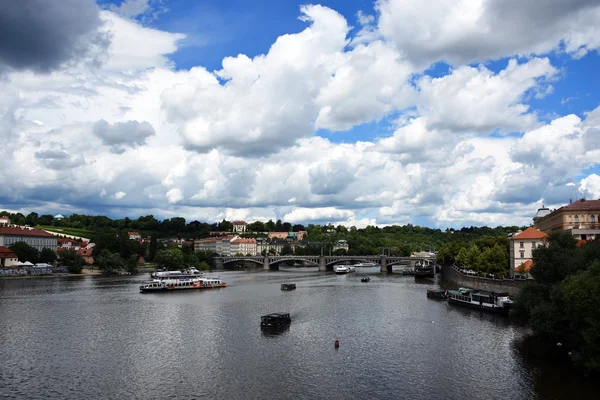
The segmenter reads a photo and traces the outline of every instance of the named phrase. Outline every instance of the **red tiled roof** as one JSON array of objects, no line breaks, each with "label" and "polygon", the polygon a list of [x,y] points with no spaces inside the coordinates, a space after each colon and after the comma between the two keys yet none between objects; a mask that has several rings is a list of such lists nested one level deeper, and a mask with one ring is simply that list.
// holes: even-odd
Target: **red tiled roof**
[{"label": "red tiled roof", "polygon": [[587,243],[587,240],[580,240],[576,243],[576,247],[581,247]]},{"label": "red tiled roof", "polygon": [[56,237],[49,233],[42,230],[36,229],[10,228],[6,228],[0,227],[0,235],[26,236],[49,237]]},{"label": "red tiled roof", "polygon": [[533,227],[530,227],[526,229],[526,230],[511,237],[511,240],[532,239],[543,239],[547,237],[547,235],[543,232]]},{"label": "red tiled roof", "polygon": [[568,205],[562,207],[562,209],[570,211],[600,211],[600,200],[592,200],[580,199]]},{"label": "red tiled roof", "polygon": [[527,260],[527,261],[523,263],[518,267],[515,268],[515,270],[517,270],[521,268],[521,266],[523,266],[525,272],[529,272],[532,267],[533,267],[533,263],[531,260]]},{"label": "red tiled roof", "polygon": [[234,221],[233,220],[232,225],[246,225],[248,224],[244,221]]},{"label": "red tiled roof", "polygon": [[129,235],[141,235],[137,232],[133,231],[134,232],[128,232]]},{"label": "red tiled roof", "polygon": [[17,258],[17,256],[13,251],[6,247],[2,246],[0,246],[0,258]]},{"label": "red tiled roof", "polygon": [[252,238],[241,238],[233,241],[233,243],[256,243],[256,240]]}]

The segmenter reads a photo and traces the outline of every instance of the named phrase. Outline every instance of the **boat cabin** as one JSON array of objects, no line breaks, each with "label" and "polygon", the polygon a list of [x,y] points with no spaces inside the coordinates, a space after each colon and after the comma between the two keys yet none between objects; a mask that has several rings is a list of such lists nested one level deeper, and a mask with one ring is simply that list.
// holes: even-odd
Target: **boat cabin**
[{"label": "boat cabin", "polygon": [[296,284],[282,284],[281,286],[281,290],[295,290],[296,288]]},{"label": "boat cabin", "polygon": [[291,324],[291,318],[289,313],[273,313],[271,314],[265,315],[261,317],[261,327],[282,327]]}]

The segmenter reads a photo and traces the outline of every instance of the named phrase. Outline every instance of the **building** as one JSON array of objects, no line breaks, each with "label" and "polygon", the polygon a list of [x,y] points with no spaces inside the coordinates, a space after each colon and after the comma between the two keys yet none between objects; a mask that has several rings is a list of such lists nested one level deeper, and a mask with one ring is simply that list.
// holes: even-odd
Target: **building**
[{"label": "building", "polygon": [[239,254],[254,256],[257,254],[257,243],[256,239],[250,238],[244,239],[246,238],[239,238],[232,241],[230,251],[232,255]]},{"label": "building", "polygon": [[248,224],[244,221],[233,221],[232,224],[233,228],[233,232],[236,233],[242,234],[246,232],[247,230],[247,226]]},{"label": "building", "polygon": [[526,263],[533,260],[533,250],[546,244],[547,234],[534,227],[530,227],[523,231],[516,233],[510,238],[509,251],[511,275],[514,275],[515,270],[519,269],[523,263],[530,267],[532,263]]},{"label": "building", "polygon": [[302,241],[305,236],[307,235],[307,231],[299,231],[297,232],[268,232],[268,236],[269,240],[279,239],[283,240],[296,241]]},{"label": "building", "polygon": [[129,238],[131,240],[138,240],[138,241],[142,239],[140,233],[133,231],[135,232],[128,232]]},{"label": "building", "polygon": [[65,218],[62,214],[58,214],[54,216],[54,219],[57,220],[63,220]]},{"label": "building", "polygon": [[221,236],[223,237],[202,239],[194,241],[194,252],[206,251],[224,256],[231,256],[231,242],[241,237],[237,236]]},{"label": "building", "polygon": [[9,226],[11,224],[11,220],[7,217],[5,216],[0,216],[0,226]]},{"label": "building", "polygon": [[18,259],[17,255],[8,248],[3,246],[0,246],[0,267],[4,268],[5,267],[11,267],[17,265],[18,261]]},{"label": "building", "polygon": [[346,240],[339,240],[333,244],[332,249],[333,251],[340,250],[345,250],[346,252],[349,250],[349,246]]},{"label": "building", "polygon": [[578,240],[600,239],[600,200],[591,200],[581,199],[567,205],[551,211],[544,207],[538,210],[534,219],[534,227],[547,234],[557,231],[568,231]]},{"label": "building", "polygon": [[40,251],[45,248],[49,248],[56,253],[57,247],[57,237],[45,231],[37,229],[31,229],[19,227],[0,227],[0,246],[5,246],[7,247],[16,242],[24,242]]}]

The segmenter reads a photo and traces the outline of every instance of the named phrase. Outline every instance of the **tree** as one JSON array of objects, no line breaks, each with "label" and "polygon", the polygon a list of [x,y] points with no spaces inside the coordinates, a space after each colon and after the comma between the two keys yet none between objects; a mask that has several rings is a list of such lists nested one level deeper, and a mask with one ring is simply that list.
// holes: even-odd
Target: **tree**
[{"label": "tree", "polygon": [[293,250],[290,244],[285,244],[282,246],[281,255],[291,255],[293,254]]},{"label": "tree", "polygon": [[25,224],[31,226],[37,226],[38,214],[34,212],[32,212],[26,216],[25,219]]},{"label": "tree", "polygon": [[131,273],[135,273],[137,270],[137,259],[138,259],[137,255],[131,255],[127,261],[126,260],[127,271]]},{"label": "tree", "polygon": [[15,242],[9,246],[9,249],[14,252],[17,256],[19,261],[24,262],[28,261],[32,263],[38,263],[39,254],[38,250],[24,242]]},{"label": "tree", "polygon": [[72,249],[68,249],[60,252],[60,261],[63,265],[67,267],[70,273],[77,274],[81,274],[84,264],[85,266],[85,261],[82,256]]},{"label": "tree", "polygon": [[118,253],[113,253],[104,248],[96,258],[96,265],[106,273],[110,274],[123,269],[125,265],[122,258],[120,257]]},{"label": "tree", "polygon": [[49,248],[43,248],[40,253],[38,259],[39,262],[44,263],[53,263],[57,258],[56,252]]},{"label": "tree", "polygon": [[184,256],[180,249],[176,248],[170,248],[172,249],[158,250],[154,260],[159,266],[168,270],[178,270],[182,269],[184,261]]},{"label": "tree", "polygon": [[151,236],[151,237],[149,249],[149,255],[148,259],[151,261],[154,260],[155,256],[157,252],[157,237],[154,235]]}]

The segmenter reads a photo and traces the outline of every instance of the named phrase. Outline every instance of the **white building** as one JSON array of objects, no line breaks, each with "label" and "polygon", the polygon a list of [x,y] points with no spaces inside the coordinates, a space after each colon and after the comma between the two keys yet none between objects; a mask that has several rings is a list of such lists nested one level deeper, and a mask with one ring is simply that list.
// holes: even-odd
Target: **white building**
[{"label": "white building", "polygon": [[129,239],[132,240],[141,240],[141,234],[137,232],[128,232]]},{"label": "white building", "polygon": [[7,226],[11,224],[11,222],[9,218],[5,216],[1,216],[0,219],[0,226]]},{"label": "white building", "polygon": [[524,231],[514,234],[510,239],[510,259],[511,273],[520,268],[523,263],[527,269],[530,265],[533,258],[533,250],[546,244],[547,235],[543,232],[533,227],[529,227]]},{"label": "white building", "polygon": [[257,244],[256,239],[251,238],[247,239],[240,238],[232,241],[230,251],[231,255],[239,254],[255,256],[257,253]]},{"label": "white building", "polygon": [[246,232],[247,228],[247,223],[244,221],[233,221],[232,224],[234,233],[238,233],[242,234]]},{"label": "white building", "polygon": [[0,246],[4,246],[7,247],[16,242],[24,242],[40,251],[45,248],[49,248],[56,253],[57,249],[57,237],[45,231],[37,229],[15,228],[0,227]]},{"label": "white building", "polygon": [[17,265],[18,261],[18,259],[15,253],[11,251],[8,247],[0,246],[0,267],[11,267]]},{"label": "white building", "polygon": [[233,240],[239,239],[239,236],[222,236],[224,237],[202,239],[194,241],[194,248],[195,252],[206,251],[213,252],[223,256],[229,256],[232,254],[231,249],[231,244]]}]

